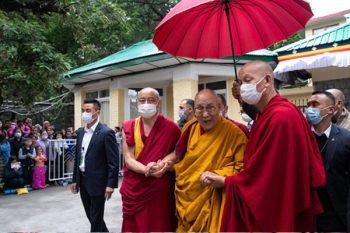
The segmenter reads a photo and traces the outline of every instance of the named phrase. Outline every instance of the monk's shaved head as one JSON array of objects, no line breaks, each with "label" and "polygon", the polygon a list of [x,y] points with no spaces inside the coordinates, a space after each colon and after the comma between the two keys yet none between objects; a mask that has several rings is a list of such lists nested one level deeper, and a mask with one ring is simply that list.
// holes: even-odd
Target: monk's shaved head
[{"label": "monk's shaved head", "polygon": [[239,73],[239,77],[240,76],[245,72],[253,73],[256,74],[261,77],[261,76],[268,75],[273,76],[273,71],[270,65],[266,62],[259,60],[255,60],[257,61],[252,61],[248,63],[245,64],[241,69]]},{"label": "monk's shaved head", "polygon": [[198,99],[203,97],[207,98],[211,98],[215,99],[217,104],[219,104],[218,96],[217,95],[213,90],[209,89],[204,89],[200,91],[196,94],[195,99],[195,104],[197,100],[198,103]]},{"label": "monk's shaved head", "polygon": [[333,123],[336,123],[341,115],[342,114],[345,103],[345,97],[343,93],[343,92],[338,89],[329,89],[325,91],[329,93],[330,93],[335,97],[335,101],[336,113],[332,118]]},{"label": "monk's shaved head", "polygon": [[219,99],[217,95],[213,90],[208,89],[204,89],[195,95],[195,115],[198,121],[202,128],[206,131],[208,131],[214,128],[217,124],[219,120],[220,115],[220,108]]},{"label": "monk's shaved head", "polygon": [[338,89],[327,89],[329,90],[325,90],[328,92],[332,94],[333,94],[333,95],[336,99],[337,102],[339,100],[344,102],[345,101],[345,97],[343,93],[343,92]]},{"label": "monk's shaved head", "polygon": [[138,98],[141,94],[148,93],[153,93],[156,98],[160,99],[160,97],[159,93],[156,89],[149,87],[148,87],[141,89],[138,93]]}]

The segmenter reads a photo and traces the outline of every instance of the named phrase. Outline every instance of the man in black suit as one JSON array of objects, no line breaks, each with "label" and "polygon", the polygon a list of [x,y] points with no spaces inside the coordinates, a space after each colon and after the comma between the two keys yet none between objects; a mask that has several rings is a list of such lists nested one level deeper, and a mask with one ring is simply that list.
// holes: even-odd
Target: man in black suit
[{"label": "man in black suit", "polygon": [[350,215],[349,189],[350,173],[350,131],[335,124],[332,124],[331,120],[335,110],[335,98],[331,93],[323,91],[319,91],[313,93],[308,102],[308,108],[305,113],[308,120],[311,125],[318,143],[321,154],[323,159],[326,172],[326,186],[317,190],[325,213],[318,216],[316,220],[317,224],[317,231],[327,232],[334,231],[344,232],[349,231]]},{"label": "man in black suit", "polygon": [[70,190],[74,193],[80,192],[81,199],[87,216],[91,224],[91,232],[109,232],[103,219],[105,200],[109,200],[118,184],[118,148],[114,131],[99,122],[100,104],[97,100],[93,99],[84,101],[83,108],[82,119],[86,127],[78,129],[76,149],[76,157],[74,165],[73,180]]}]

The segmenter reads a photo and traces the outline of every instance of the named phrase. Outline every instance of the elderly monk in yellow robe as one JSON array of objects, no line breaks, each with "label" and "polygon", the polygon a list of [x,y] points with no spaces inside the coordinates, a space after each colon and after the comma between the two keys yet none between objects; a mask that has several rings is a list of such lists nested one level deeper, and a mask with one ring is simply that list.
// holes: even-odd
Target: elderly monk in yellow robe
[{"label": "elderly monk in yellow robe", "polygon": [[247,140],[245,134],[235,125],[221,116],[218,96],[212,90],[204,89],[197,94],[195,98],[195,114],[196,118],[186,123],[182,130],[181,136],[176,147],[176,154],[180,160],[175,166],[176,178],[176,191],[175,189],[178,223],[177,232],[216,232],[220,231],[220,222],[224,204],[225,194],[225,190],[221,188],[216,188],[212,186],[209,180],[205,178],[206,172],[212,172],[224,176],[231,176],[238,173],[243,168],[243,158]]}]

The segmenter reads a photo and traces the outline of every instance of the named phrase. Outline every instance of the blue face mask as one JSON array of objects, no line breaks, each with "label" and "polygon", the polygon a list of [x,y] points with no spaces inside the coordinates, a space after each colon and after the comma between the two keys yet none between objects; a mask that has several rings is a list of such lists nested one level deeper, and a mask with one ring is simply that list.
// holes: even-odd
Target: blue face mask
[{"label": "blue face mask", "polygon": [[305,112],[305,115],[308,122],[312,125],[316,125],[320,123],[323,119],[323,118],[327,116],[329,114],[327,114],[323,116],[320,115],[320,111],[330,107],[327,107],[322,109],[309,107]]},{"label": "blue face mask", "polygon": [[179,113],[179,118],[181,119],[185,119],[186,117],[185,112],[182,110],[180,110]]}]

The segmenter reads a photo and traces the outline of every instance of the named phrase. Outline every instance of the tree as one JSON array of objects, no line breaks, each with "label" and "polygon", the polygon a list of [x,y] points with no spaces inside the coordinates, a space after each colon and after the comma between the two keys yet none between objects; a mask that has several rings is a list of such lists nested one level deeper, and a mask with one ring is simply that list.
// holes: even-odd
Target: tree
[{"label": "tree", "polygon": [[129,26],[126,12],[115,1],[101,0],[82,0],[78,3],[70,5],[66,15],[60,16],[47,16],[46,18],[48,25],[47,37],[51,44],[60,52],[70,57],[72,61],[71,65],[74,67],[88,64],[104,57],[125,47],[129,39],[130,26]]},{"label": "tree", "polygon": [[[129,35],[126,13],[113,1],[104,0],[60,1],[26,0],[19,0],[15,1],[3,1],[0,5],[0,107],[4,100],[24,106],[30,113],[34,102],[50,98],[67,91],[62,85],[61,81],[62,74],[72,68],[90,63],[124,47]],[[13,8],[19,4],[18,10]]]},{"label": "tree", "polygon": [[48,12],[65,13],[68,6],[66,0],[61,1],[57,0],[2,0],[0,3],[0,10],[7,12],[24,12],[28,10],[29,10],[34,13],[39,15],[42,14],[47,14]]},{"label": "tree", "polygon": [[283,47],[289,44],[291,44],[298,41],[302,39],[301,35],[298,33],[295,34],[291,36],[287,39],[279,42],[275,44],[270,47],[270,50],[275,50],[279,48]]},{"label": "tree", "polygon": [[57,88],[61,87],[58,77],[65,71],[71,68],[66,58],[62,53],[57,53],[52,45],[45,39],[43,28],[38,21],[36,16],[28,13],[25,18],[14,12],[7,13],[0,12],[0,80],[0,104],[5,100],[11,100],[23,105],[30,109],[32,104],[35,100],[45,98],[46,93],[55,93]]},{"label": "tree", "polygon": [[176,5],[180,0],[120,0],[120,5],[124,10],[128,12],[129,22],[131,26],[131,30],[130,35],[131,41],[129,42],[133,43],[149,39],[153,37],[154,30],[158,23],[162,20],[172,7]]}]

